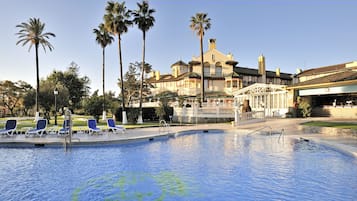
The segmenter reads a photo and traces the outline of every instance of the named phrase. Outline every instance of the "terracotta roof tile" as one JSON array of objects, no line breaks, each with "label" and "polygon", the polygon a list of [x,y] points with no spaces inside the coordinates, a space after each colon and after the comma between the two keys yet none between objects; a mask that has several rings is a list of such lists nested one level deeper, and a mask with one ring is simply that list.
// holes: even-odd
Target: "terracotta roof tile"
[{"label": "terracotta roof tile", "polygon": [[297,77],[299,77],[313,75],[324,73],[332,72],[337,71],[339,71],[345,68],[345,65],[348,63],[342,63],[344,64],[340,64],[328,66],[316,68],[309,69],[302,72],[297,75]]}]

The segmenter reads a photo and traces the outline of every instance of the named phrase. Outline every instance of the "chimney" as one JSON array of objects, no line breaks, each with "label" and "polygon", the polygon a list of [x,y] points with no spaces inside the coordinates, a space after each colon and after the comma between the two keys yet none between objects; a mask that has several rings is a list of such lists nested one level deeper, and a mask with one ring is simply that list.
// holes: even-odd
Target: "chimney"
[{"label": "chimney", "polygon": [[276,68],[276,77],[280,77],[280,68]]},{"label": "chimney", "polygon": [[209,39],[209,50],[216,49],[216,39]]},{"label": "chimney", "polygon": [[258,58],[258,72],[261,76],[262,74],[262,78],[261,82],[263,83],[266,83],[266,76],[265,61],[265,57],[261,54]]},{"label": "chimney", "polygon": [[156,79],[156,80],[160,80],[160,71],[155,71]]},{"label": "chimney", "polygon": [[265,69],[265,57],[262,55],[261,54],[258,58],[258,72],[261,76],[262,75],[266,74]]}]

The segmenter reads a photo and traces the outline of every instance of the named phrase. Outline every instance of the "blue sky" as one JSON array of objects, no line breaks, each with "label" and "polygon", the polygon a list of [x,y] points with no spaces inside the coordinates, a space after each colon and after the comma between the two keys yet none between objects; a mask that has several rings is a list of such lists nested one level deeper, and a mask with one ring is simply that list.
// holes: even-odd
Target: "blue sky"
[{"label": "blue sky", "polygon": [[[150,6],[156,10],[155,16],[156,20],[154,27],[147,33],[146,61],[162,73],[171,73],[170,65],[181,59],[186,62],[190,61],[193,56],[199,56],[199,41],[196,35],[189,29],[190,17],[199,12],[206,12],[211,19],[211,29],[206,32],[204,43],[206,51],[208,38],[216,38],[217,49],[225,54],[232,53],[241,66],[253,68],[257,68],[257,59],[260,54],[264,54],[266,58],[266,65],[268,70],[274,70],[279,66],[282,72],[295,73],[297,68],[307,69],[357,60],[357,1],[336,0],[204,0],[149,0]],[[54,70],[65,70],[72,61],[80,65],[80,74],[90,77],[92,92],[97,89],[101,89],[101,72],[102,62],[100,46],[96,44],[94,35],[92,31],[103,20],[104,10],[107,1],[101,0],[59,0],[55,1],[43,0],[0,0],[0,25],[1,29],[0,46],[0,80],[23,80],[35,86],[35,53],[34,48],[28,53],[28,46],[24,47],[15,45],[18,39],[15,33],[19,30],[14,27],[22,22],[27,22],[30,17],[40,18],[42,22],[46,23],[46,31],[55,33],[56,37],[49,40],[55,48],[52,52],[40,50],[40,77],[45,78]],[[142,51],[142,34],[136,27],[132,27],[122,38],[123,64],[125,73],[130,62],[141,61]],[[119,76],[119,68],[117,40],[112,45],[106,48],[106,89],[118,92],[117,80]],[[136,1],[131,0],[126,2],[128,9],[136,9]]]}]

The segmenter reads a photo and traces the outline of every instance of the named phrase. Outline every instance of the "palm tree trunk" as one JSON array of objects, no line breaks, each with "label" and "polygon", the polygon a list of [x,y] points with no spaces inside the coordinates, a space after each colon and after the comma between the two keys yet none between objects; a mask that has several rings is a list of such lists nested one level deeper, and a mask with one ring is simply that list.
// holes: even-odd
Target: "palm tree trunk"
[{"label": "palm tree trunk", "polygon": [[200,107],[202,107],[202,105],[205,99],[205,96],[204,91],[205,93],[204,86],[204,66],[203,49],[203,35],[201,30],[200,37],[200,43],[201,59],[201,65],[202,69],[201,70],[201,100]]},{"label": "palm tree trunk", "polygon": [[103,48],[102,53],[102,60],[103,58],[102,66],[102,81],[103,97],[103,115],[102,119],[104,120],[106,119],[105,114],[106,116],[105,103],[105,48]]},{"label": "palm tree trunk", "polygon": [[143,92],[143,86],[144,78],[145,58],[145,42],[146,34],[144,30],[143,32],[143,44],[142,61],[141,78],[140,92],[139,109],[139,115],[138,122],[139,124],[143,123],[142,109],[143,95],[142,96]]},{"label": "palm tree trunk", "polygon": [[39,95],[40,91],[39,82],[39,65],[38,52],[38,48],[39,44],[37,43],[35,44],[36,60],[36,119],[39,111]]},{"label": "palm tree trunk", "polygon": [[122,57],[121,50],[121,41],[120,34],[118,34],[118,42],[119,54],[120,70],[121,89],[122,103],[122,124],[126,124],[127,122],[127,120],[125,108],[125,101],[124,90],[123,73]]}]

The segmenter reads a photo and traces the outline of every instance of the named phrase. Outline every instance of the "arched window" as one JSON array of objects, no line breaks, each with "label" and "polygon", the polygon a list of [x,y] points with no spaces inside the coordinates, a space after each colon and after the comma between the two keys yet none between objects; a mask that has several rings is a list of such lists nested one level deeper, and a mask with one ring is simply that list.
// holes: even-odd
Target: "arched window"
[{"label": "arched window", "polygon": [[215,75],[218,76],[222,76],[222,64],[219,62],[218,61],[215,65]]}]

